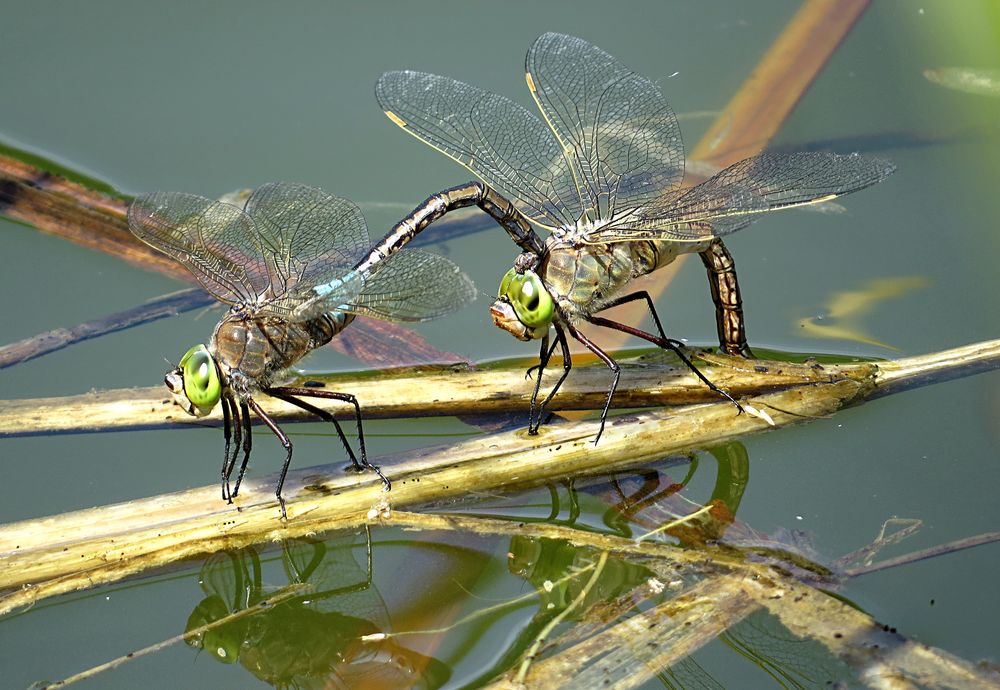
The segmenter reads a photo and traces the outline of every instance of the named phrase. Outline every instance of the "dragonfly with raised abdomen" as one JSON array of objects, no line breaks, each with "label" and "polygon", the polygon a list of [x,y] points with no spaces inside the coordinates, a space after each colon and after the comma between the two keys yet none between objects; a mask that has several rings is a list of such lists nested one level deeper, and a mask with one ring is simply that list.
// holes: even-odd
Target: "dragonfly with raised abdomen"
[{"label": "dragonfly with raised abdomen", "polygon": [[[709,270],[721,344],[727,352],[748,355],[740,297],[733,262],[720,238],[745,227],[766,212],[819,203],[873,185],[893,172],[894,165],[876,158],[828,153],[764,153],[738,162],[693,187],[683,187],[684,151],[677,119],[656,84],[632,71],[611,55],[579,38],[548,32],[537,39],[526,54],[526,81],[542,119],[509,99],[447,77],[412,71],[388,71],[377,80],[376,97],[389,118],[404,130],[460,163],[482,180],[446,191],[450,198],[471,198],[499,221],[523,251],[503,278],[491,312],[495,324],[523,341],[541,340],[540,361],[529,417],[529,432],[536,433],[546,408],[572,368],[567,333],[600,358],[613,372],[597,438],[601,434],[621,372],[617,361],[577,328],[582,321],[633,335],[676,352],[710,388],[733,400],[699,373],[683,353],[679,342],[666,337],[648,292],[626,290],[632,280],[671,263],[682,253],[699,252]],[[606,309],[631,301],[646,301],[657,329],[655,334],[598,315]],[[542,403],[538,404],[541,373],[559,345],[564,371]],[[549,232],[543,241],[534,231],[535,227]]]},{"label": "dragonfly with raised abdomen", "polygon": [[[292,442],[255,399],[259,392],[286,401],[333,423],[355,469],[377,472],[388,491],[391,482],[367,459],[359,401],[351,394],[315,388],[280,386],[283,373],[310,351],[324,345],[360,315],[403,322],[423,321],[450,313],[475,298],[475,288],[470,278],[441,255],[402,248],[421,228],[449,210],[446,199],[432,196],[372,246],[364,218],[356,204],[311,187],[289,183],[272,183],[257,188],[241,207],[191,194],[157,192],[138,197],[129,205],[129,228],[140,239],[183,264],[209,293],[230,308],[216,326],[208,345],[193,346],[164,380],[178,404],[192,416],[206,416],[221,402],[225,442],[222,470],[222,495],[229,503],[237,495],[252,452],[251,410],[278,438],[287,452],[275,490],[283,518],[287,516],[281,491],[292,457]],[[352,406],[359,436],[357,456],[334,415],[302,399],[306,397],[340,400]],[[242,446],[243,459],[234,485],[230,483]]]}]

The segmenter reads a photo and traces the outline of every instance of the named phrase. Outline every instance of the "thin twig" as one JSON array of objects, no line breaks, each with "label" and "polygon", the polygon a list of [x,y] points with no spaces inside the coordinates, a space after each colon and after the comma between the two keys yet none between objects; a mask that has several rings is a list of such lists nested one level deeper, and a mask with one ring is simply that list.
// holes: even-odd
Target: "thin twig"
[{"label": "thin twig", "polygon": [[545,643],[552,632],[570,613],[580,607],[600,578],[609,555],[607,551],[602,551],[597,561],[593,566],[593,572],[587,582],[576,597],[562,611],[546,624],[538,634],[528,650],[522,663],[519,668],[516,678],[516,683],[523,683],[531,664],[537,656],[540,649]]},{"label": "thin twig", "polygon": [[218,303],[201,289],[192,288],[154,299],[142,305],[72,327],[55,329],[23,340],[0,347],[0,368],[4,368],[51,353],[80,342],[148,323],[153,321]]},{"label": "thin twig", "polygon": [[974,536],[956,540],[940,545],[917,551],[869,565],[865,565],[846,569],[842,573],[848,577],[855,577],[896,567],[943,555],[954,553],[962,550],[1000,541],[1000,532],[989,532]]},{"label": "thin twig", "polygon": [[183,641],[205,633],[234,621],[271,610],[275,605],[299,595],[312,587],[306,583],[294,583],[280,589],[263,601],[247,608],[236,611],[224,617],[149,646],[140,649],[55,682],[39,686],[36,690],[52,690],[70,685],[80,681],[89,679],[103,672],[115,669],[134,659],[156,652]]}]

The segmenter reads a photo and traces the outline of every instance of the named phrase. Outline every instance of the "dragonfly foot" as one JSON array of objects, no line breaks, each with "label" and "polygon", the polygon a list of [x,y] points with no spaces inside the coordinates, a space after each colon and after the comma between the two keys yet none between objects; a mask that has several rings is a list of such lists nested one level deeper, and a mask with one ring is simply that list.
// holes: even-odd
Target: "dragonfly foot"
[{"label": "dragonfly foot", "polygon": [[372,471],[380,478],[383,484],[383,491],[391,491],[391,481],[384,475],[379,467],[366,461],[356,462],[352,465],[348,465],[343,469],[346,471],[353,471],[357,472]]},{"label": "dragonfly foot", "polygon": [[367,468],[353,456],[351,458],[351,464],[344,467],[344,471],[350,471],[361,472]]},{"label": "dragonfly foot", "polygon": [[605,421],[603,418],[598,432],[593,442],[593,444],[595,447],[598,443],[603,433],[605,426]]},{"label": "dragonfly foot", "polygon": [[391,490],[391,483],[388,478],[384,475],[379,467],[370,463],[366,463],[368,469],[374,472],[381,480],[383,484],[383,491],[387,492]]}]

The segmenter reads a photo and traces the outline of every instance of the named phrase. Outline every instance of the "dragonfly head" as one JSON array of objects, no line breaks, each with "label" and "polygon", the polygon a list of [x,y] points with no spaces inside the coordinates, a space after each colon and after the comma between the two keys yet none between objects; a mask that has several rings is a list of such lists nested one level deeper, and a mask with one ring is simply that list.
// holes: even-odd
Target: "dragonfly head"
[{"label": "dragonfly head", "polygon": [[517,268],[513,268],[503,277],[497,298],[490,310],[495,325],[509,332],[517,338],[526,341],[543,338],[551,325],[554,314],[554,301],[540,278],[533,270],[527,269],[519,272]]},{"label": "dragonfly head", "polygon": [[204,345],[197,345],[187,351],[177,368],[167,373],[164,382],[173,395],[174,401],[188,413],[197,417],[208,415],[220,400],[222,389],[218,367],[212,355]]},{"label": "dragonfly head", "polygon": [[[194,649],[204,650],[218,661],[227,664],[235,664],[239,659],[239,654],[248,631],[245,621],[234,621],[230,624],[211,626],[221,620],[232,615],[230,608],[219,594],[213,593],[202,600],[195,608],[188,619],[186,627],[188,631],[203,629],[198,633],[185,635],[185,642]],[[208,626],[210,630],[202,630]]]}]

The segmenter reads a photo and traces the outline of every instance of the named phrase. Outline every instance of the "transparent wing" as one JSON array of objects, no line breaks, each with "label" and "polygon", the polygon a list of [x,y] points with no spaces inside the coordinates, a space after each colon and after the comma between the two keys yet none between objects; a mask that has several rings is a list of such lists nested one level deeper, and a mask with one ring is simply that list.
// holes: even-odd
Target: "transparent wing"
[{"label": "transparent wing", "polygon": [[883,180],[895,170],[895,166],[884,160],[855,154],[847,155],[812,152],[787,154],[764,153],[741,161],[723,170],[699,185],[686,189],[672,190],[619,223],[613,223],[588,235],[586,243],[599,243],[648,239],[668,239],[682,241],[699,241],[732,233],[757,220],[762,213],[818,203],[866,188]]},{"label": "transparent wing", "polygon": [[457,310],[476,298],[476,290],[472,280],[451,261],[437,254],[415,250],[408,250],[391,257],[378,265],[375,271],[368,275],[361,293],[345,310],[390,321],[421,321],[439,317]]},{"label": "transparent wing", "polygon": [[270,281],[259,236],[251,218],[240,208],[191,194],[156,192],[138,197],[129,205],[128,220],[130,229],[138,238],[176,260],[189,269],[201,285],[218,300],[233,305],[252,305],[267,291]]},{"label": "transparent wing", "polygon": [[573,225],[580,216],[582,205],[569,166],[552,134],[540,120],[521,106],[503,97],[446,77],[411,71],[393,71],[381,75],[376,86],[376,98],[390,119],[412,135],[451,157],[487,183],[513,199],[527,216],[540,225],[551,229]]},{"label": "transparent wing", "polygon": [[525,69],[529,87],[547,122],[569,157],[586,210],[592,220],[611,219],[616,213],[640,207],[680,183],[684,172],[684,149],[677,119],[655,84],[636,74],[611,55],[579,38],[556,33],[545,33],[537,39],[527,53]]},{"label": "transparent wing", "polygon": [[367,252],[370,243],[365,220],[359,208],[349,200],[332,196],[319,189],[294,183],[278,182],[261,186],[252,193],[245,203],[246,213],[253,219],[262,244],[269,280],[269,288],[260,310],[286,315],[315,294],[313,287],[337,282],[344,296],[360,288],[360,283],[346,279],[357,260]]}]

